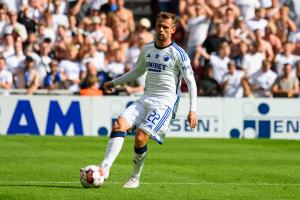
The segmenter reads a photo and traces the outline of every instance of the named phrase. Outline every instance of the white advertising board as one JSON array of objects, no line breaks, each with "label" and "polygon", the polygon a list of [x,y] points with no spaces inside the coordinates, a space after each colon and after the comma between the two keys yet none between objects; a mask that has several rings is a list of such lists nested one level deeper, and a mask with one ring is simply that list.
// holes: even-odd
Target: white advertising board
[{"label": "white advertising board", "polygon": [[[167,137],[190,137],[213,138],[258,138],[291,139],[300,139],[300,99],[252,99],[206,98],[198,98],[197,102],[198,106],[198,122],[197,127],[193,130],[190,129],[186,118],[189,110],[189,98],[183,97],[180,102],[176,118],[171,122]],[[0,96],[0,134],[4,135],[7,134],[11,135],[18,134],[72,136],[76,135],[97,136],[102,136],[109,135],[111,127],[115,119],[121,114],[124,109],[138,97],[123,97],[119,96],[113,97],[109,96],[101,97],[55,96]]]}]

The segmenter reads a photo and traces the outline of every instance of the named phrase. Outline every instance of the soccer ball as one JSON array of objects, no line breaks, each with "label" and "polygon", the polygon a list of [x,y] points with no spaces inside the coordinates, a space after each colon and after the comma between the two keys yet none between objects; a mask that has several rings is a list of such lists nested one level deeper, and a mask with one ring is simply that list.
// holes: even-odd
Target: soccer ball
[{"label": "soccer ball", "polygon": [[104,174],[102,170],[98,167],[94,165],[90,165],[88,166],[80,169],[80,181],[83,186],[87,188],[94,187],[99,187],[103,185],[104,183]]}]

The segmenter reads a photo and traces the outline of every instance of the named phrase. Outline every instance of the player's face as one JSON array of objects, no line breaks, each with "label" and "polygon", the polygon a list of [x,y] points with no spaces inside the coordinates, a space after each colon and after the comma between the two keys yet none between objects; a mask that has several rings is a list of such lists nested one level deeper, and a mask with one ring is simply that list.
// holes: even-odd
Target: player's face
[{"label": "player's face", "polygon": [[156,39],[159,41],[163,42],[171,39],[171,35],[175,32],[176,28],[173,24],[171,19],[165,19],[159,18],[156,24]]}]

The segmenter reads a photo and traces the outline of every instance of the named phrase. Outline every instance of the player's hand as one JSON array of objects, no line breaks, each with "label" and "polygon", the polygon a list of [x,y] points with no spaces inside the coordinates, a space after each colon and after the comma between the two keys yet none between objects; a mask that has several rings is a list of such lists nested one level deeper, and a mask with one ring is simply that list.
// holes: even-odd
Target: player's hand
[{"label": "player's hand", "polygon": [[103,85],[103,87],[105,90],[112,91],[112,88],[114,88],[114,83],[111,81],[107,81],[109,82],[105,82]]},{"label": "player's hand", "polygon": [[187,119],[190,125],[190,128],[194,129],[196,127],[197,123],[197,117],[196,112],[192,111],[190,111],[187,117]]}]

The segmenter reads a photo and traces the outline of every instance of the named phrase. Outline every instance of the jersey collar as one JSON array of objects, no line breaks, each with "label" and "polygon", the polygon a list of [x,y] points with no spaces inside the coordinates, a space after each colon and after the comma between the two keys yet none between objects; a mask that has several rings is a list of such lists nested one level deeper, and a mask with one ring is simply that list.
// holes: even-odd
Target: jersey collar
[{"label": "jersey collar", "polygon": [[170,44],[164,47],[159,47],[156,45],[156,41],[154,44],[155,48],[159,49],[163,49],[167,48],[173,44],[174,43],[173,40]]}]

